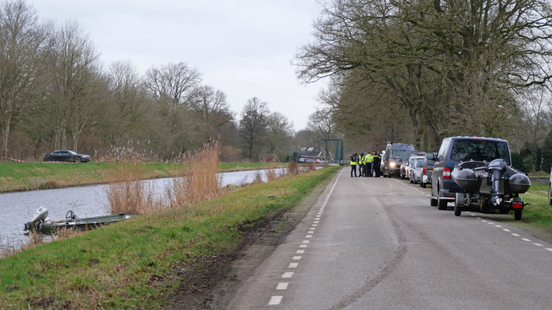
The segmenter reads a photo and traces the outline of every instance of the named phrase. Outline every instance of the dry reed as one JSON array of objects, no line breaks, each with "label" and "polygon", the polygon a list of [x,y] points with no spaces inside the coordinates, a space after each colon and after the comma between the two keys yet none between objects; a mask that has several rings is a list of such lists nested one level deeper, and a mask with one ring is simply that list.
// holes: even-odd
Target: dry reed
[{"label": "dry reed", "polygon": [[259,184],[264,183],[261,170],[258,170],[255,174],[255,176],[252,182],[250,183],[253,184]]},{"label": "dry reed", "polygon": [[277,174],[276,169],[268,169],[264,171],[266,172],[265,173],[267,178],[267,182],[270,182],[275,180],[278,179],[278,175]]},{"label": "dry reed", "polygon": [[136,214],[141,214],[146,213],[155,209],[154,196],[154,186],[149,182],[145,182],[139,179],[143,171],[143,164],[132,162],[120,162],[115,167],[115,183],[108,184],[105,188],[108,203],[106,211],[111,214],[127,213]]},{"label": "dry reed", "polygon": [[121,213],[127,213],[142,214],[152,212],[164,208],[182,207],[216,198],[226,191],[221,186],[222,179],[218,174],[220,147],[218,142],[204,144],[202,149],[194,153],[188,153],[179,157],[183,164],[181,169],[167,187],[164,196],[155,195],[155,189],[151,183],[138,180],[141,173],[140,163],[120,163],[116,172],[118,182],[107,185],[106,193],[108,198],[107,211],[112,214]]},{"label": "dry reed", "polygon": [[218,174],[218,170],[220,159],[220,144],[217,142],[213,142],[204,145],[201,150],[193,154],[188,153],[182,160],[183,167],[176,178],[172,180],[171,185],[167,189],[167,208],[180,207],[214,199],[218,197],[225,192],[222,187],[222,178]]},{"label": "dry reed", "polygon": [[287,174],[292,175],[297,175],[298,173],[298,166],[297,162],[293,161],[291,161],[287,168]]}]

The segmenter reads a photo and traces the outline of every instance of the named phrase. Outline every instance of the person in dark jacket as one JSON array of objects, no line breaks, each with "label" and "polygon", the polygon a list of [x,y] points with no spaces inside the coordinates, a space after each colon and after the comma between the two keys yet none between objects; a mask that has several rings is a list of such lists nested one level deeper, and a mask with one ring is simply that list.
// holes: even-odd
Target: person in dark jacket
[{"label": "person in dark jacket", "polygon": [[374,176],[376,177],[380,177],[381,157],[377,151],[372,152],[374,153],[373,157],[374,159],[373,164]]},{"label": "person in dark jacket", "polygon": [[365,169],[365,164],[363,160],[364,160],[364,153],[360,153],[360,156],[358,158],[358,162],[357,164],[358,168],[359,176],[363,176],[363,173]]}]

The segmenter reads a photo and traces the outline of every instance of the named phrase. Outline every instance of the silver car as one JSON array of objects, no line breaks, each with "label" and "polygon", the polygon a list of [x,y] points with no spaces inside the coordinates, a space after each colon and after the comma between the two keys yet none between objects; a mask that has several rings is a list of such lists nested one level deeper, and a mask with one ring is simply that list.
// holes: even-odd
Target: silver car
[{"label": "silver car", "polygon": [[415,158],[413,164],[410,168],[409,172],[410,178],[410,183],[412,183],[417,184],[417,183],[422,181],[422,173],[424,157],[420,158]]}]

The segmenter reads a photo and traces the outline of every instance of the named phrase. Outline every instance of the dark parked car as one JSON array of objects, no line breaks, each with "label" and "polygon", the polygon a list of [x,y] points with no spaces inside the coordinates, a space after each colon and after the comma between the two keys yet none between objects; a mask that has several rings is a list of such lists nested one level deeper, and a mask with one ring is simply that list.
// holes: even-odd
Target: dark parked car
[{"label": "dark parked car", "polygon": [[511,165],[510,151],[507,140],[490,138],[470,137],[449,137],[444,139],[438,152],[432,175],[431,185],[430,206],[438,206],[438,210],[446,210],[448,202],[455,202],[456,193],[465,192],[454,181],[451,177],[451,173],[458,162],[466,162],[471,160],[478,161],[485,161],[490,162],[495,159],[503,159],[506,165]]},{"label": "dark parked car", "polygon": [[391,177],[395,175],[399,176],[401,167],[404,154],[407,152],[415,151],[414,146],[410,144],[398,143],[389,143],[386,149],[385,158],[382,158],[383,166],[382,173],[384,177]]},{"label": "dark parked car", "polygon": [[437,157],[437,153],[430,153],[426,155],[426,157],[423,162],[422,169],[422,179],[420,183],[420,187],[426,188],[427,184],[431,184],[431,177],[433,172],[435,161]]},{"label": "dark parked car", "polygon": [[84,162],[88,162],[90,161],[90,157],[89,155],[79,154],[70,150],[56,150],[56,151],[49,153],[45,154],[43,158],[43,161],[47,161],[51,162],[55,161],[66,162],[73,162],[77,163]]}]

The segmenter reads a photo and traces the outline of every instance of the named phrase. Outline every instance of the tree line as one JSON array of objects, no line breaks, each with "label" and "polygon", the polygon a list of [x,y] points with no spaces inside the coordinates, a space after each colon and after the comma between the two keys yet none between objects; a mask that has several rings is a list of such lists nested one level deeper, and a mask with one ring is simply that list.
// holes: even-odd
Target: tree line
[{"label": "tree line", "polygon": [[2,1],[0,8],[0,120],[2,143],[1,148],[2,156],[40,159],[43,154],[54,149],[66,149],[89,154],[98,158],[122,151],[137,152],[151,160],[170,160],[190,151],[196,150],[206,143],[216,140],[222,143],[222,158],[226,160],[250,160],[273,159],[284,160],[292,150],[308,144],[320,145],[319,116],[315,116],[308,129],[295,132],[292,124],[284,114],[269,111],[268,103],[256,97],[249,99],[240,115],[230,110],[226,94],[213,86],[203,85],[201,72],[184,61],[151,66],[142,76],[131,61],[116,61],[104,67],[90,37],[77,21],[68,21],[62,24],[53,21],[41,22],[34,8],[22,0]]},{"label": "tree line", "polygon": [[487,136],[508,139],[518,156],[532,155],[531,170],[540,168],[540,162],[552,161],[552,151],[549,159],[543,159],[545,139],[552,141],[550,86],[552,55],[552,9],[550,1],[486,0],[434,0],[406,1],[362,0],[322,0],[322,15],[314,22],[314,40],[299,49],[294,60],[298,77],[309,83],[329,77],[331,81],[322,98],[323,106],[330,111],[334,122],[349,140],[383,149],[387,140],[413,143],[421,150],[436,151],[444,137],[455,135]]}]

